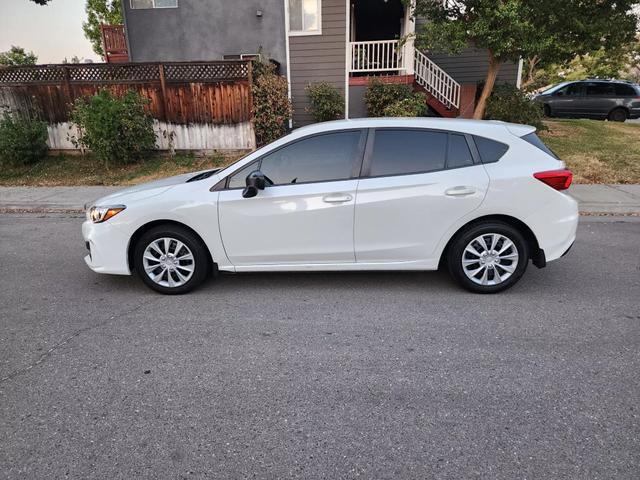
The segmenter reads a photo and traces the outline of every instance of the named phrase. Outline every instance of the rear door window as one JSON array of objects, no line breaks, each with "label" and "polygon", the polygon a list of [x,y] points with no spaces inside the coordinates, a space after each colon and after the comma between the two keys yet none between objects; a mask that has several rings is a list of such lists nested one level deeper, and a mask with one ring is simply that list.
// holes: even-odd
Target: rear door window
[{"label": "rear door window", "polygon": [[605,83],[589,83],[586,87],[586,96],[615,96],[615,90],[613,84]]},{"label": "rear door window", "polygon": [[381,129],[375,131],[373,150],[370,161],[369,176],[399,175],[421,173],[445,169],[448,133],[440,132],[412,130]]},{"label": "rear door window", "polygon": [[449,143],[447,155],[447,168],[457,168],[471,166],[473,165],[473,158],[466,139],[465,136],[456,134],[449,134]]}]

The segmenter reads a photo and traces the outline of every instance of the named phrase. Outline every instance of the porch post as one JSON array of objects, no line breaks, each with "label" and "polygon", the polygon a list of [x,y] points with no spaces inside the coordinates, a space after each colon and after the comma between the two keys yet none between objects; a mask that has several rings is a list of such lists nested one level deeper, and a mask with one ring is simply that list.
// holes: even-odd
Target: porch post
[{"label": "porch post", "polygon": [[405,8],[404,29],[403,35],[405,42],[403,48],[404,75],[414,75],[415,71],[415,48],[414,44],[415,36],[415,20],[413,16],[413,13],[415,5],[415,0],[412,0]]},{"label": "porch post", "polygon": [[349,119],[349,82],[351,63],[351,50],[350,46],[351,34],[351,11],[350,0],[345,0],[345,13],[346,17],[345,28],[345,81],[344,92],[345,106],[344,110],[345,114],[345,119]]}]

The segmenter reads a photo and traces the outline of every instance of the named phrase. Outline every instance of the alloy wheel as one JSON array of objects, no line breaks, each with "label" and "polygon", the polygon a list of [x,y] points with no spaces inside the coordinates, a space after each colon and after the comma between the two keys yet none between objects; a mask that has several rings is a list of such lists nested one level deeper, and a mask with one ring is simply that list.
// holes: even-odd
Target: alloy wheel
[{"label": "alloy wheel", "polygon": [[464,249],[461,262],[464,273],[475,284],[484,286],[491,285],[498,285],[506,281],[516,270],[519,258],[519,253],[514,242],[504,235],[496,233],[487,233],[474,238]]},{"label": "alloy wheel", "polygon": [[155,283],[162,286],[172,288],[181,286],[187,283],[193,275],[195,268],[195,263],[193,254],[189,248],[182,242],[174,238],[168,237],[164,237],[153,240],[145,249],[143,255],[143,267],[148,277]]}]

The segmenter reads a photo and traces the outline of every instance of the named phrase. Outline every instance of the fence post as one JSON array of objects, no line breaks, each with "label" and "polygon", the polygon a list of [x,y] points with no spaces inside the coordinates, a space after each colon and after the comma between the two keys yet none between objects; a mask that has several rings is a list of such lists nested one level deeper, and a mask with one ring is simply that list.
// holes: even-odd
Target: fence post
[{"label": "fence post", "polygon": [[72,98],[72,94],[70,82],[70,75],[68,66],[63,66],[63,90],[66,97],[65,105],[68,111],[67,113],[67,117],[73,107],[74,98]]},{"label": "fence post", "polygon": [[249,88],[249,109],[250,119],[252,122],[253,118],[253,96],[252,92],[253,78],[253,60],[249,60],[248,63],[248,68],[247,73]]},{"label": "fence post", "polygon": [[161,92],[163,109],[163,118],[165,122],[168,122],[168,113],[166,87],[166,82],[165,77],[164,66],[162,63],[158,63]]}]

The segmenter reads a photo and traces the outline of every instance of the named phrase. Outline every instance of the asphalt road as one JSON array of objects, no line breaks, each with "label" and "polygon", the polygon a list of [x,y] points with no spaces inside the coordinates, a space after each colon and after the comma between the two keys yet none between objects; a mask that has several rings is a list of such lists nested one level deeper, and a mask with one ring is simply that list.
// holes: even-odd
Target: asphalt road
[{"label": "asphalt road", "polygon": [[84,266],[79,217],[0,215],[0,478],[53,479],[213,478],[558,479],[638,479],[640,471],[640,219],[582,218],[578,241],[568,256],[541,271],[531,267],[516,288],[496,296],[477,296],[458,290],[443,273],[246,274],[221,276],[188,297],[163,297],[146,290],[135,278],[98,276]]}]

